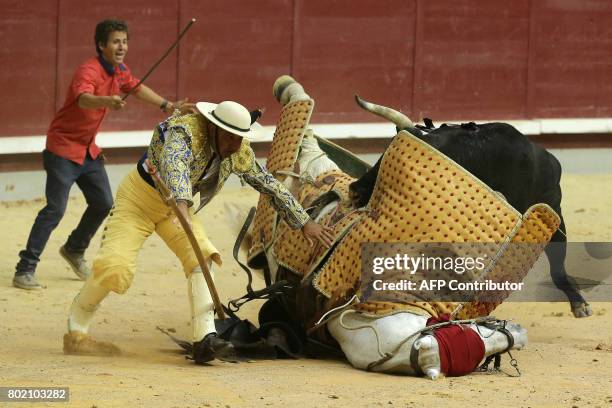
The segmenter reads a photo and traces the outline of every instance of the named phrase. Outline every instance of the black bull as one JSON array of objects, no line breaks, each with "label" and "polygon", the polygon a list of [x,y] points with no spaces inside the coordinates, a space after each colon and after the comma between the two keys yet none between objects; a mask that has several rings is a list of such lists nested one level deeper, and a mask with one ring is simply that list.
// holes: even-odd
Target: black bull
[{"label": "black bull", "polygon": [[[565,227],[561,210],[562,193],[560,188],[561,166],[558,160],[546,150],[536,145],[511,125],[503,123],[493,123],[479,124],[470,123],[466,124],[443,126],[426,133],[411,127],[406,129],[462,166],[494,190],[500,192],[514,208],[523,214],[532,204],[545,203],[552,207],[561,218],[560,228],[553,236],[551,242],[563,243],[548,246],[545,251],[550,264],[550,274],[555,285],[564,292],[570,301],[573,314],[577,317],[589,316],[592,312],[588,304],[568,278],[564,263],[566,256],[566,240]],[[349,187],[360,207],[366,205],[372,194],[382,158],[364,175]]]}]

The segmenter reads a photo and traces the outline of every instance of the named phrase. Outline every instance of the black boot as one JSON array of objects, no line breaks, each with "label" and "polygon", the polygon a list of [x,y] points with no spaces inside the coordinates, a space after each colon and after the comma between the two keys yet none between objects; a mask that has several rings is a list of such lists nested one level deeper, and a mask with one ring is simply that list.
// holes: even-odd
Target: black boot
[{"label": "black boot", "polygon": [[193,344],[193,358],[196,364],[202,364],[210,361],[216,358],[226,357],[233,354],[234,348],[231,343],[219,337],[215,332],[208,334],[201,340]]}]

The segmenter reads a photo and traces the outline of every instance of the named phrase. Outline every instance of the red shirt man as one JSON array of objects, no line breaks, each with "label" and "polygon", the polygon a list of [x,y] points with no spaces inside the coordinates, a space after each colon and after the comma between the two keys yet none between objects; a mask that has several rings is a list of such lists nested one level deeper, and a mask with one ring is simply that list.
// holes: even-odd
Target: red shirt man
[{"label": "red shirt man", "polygon": [[[95,233],[109,212],[113,204],[112,193],[104,165],[100,157],[100,149],[95,142],[96,134],[108,110],[118,110],[125,107],[126,103],[119,94],[131,91],[138,83],[123,61],[128,51],[128,31],[125,22],[117,20],[104,20],[96,26],[94,41],[98,56],[89,59],[78,67],[70,85],[64,106],[56,114],[48,130],[46,148],[43,152],[43,161],[47,176],[45,194],[48,203],[39,213],[32,227],[25,249],[19,252],[20,259],[16,267],[13,286],[23,289],[42,289],[35,277],[35,270],[51,233],[59,223],[65,212],[70,190],[73,184],[77,184],[85,196],[88,206],[78,225],[60,249],[60,253],[80,279],[85,280],[90,272],[82,256]],[[134,90],[136,98],[166,111],[175,107],[190,109],[183,101],[172,104],[145,85],[141,84]]]},{"label": "red shirt man", "polygon": [[[134,78],[126,64],[120,64],[116,69],[101,56],[90,58],[78,68],[74,75],[63,106],[56,114],[48,129],[47,136],[46,149],[55,154],[82,165],[88,152],[94,160],[100,154],[101,150],[95,143],[96,135],[101,124],[109,109],[105,107],[90,109],[83,109],[79,107],[78,100],[81,95],[86,93],[94,95],[117,95],[121,92],[128,93],[138,84],[138,79]],[[140,88],[134,92],[139,92]]]}]

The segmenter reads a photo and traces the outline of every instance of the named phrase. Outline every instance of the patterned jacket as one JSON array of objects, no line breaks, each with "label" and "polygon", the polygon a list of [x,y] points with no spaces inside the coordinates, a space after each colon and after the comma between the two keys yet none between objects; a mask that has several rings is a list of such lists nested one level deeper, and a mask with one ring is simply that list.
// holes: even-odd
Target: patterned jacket
[{"label": "patterned jacket", "polygon": [[194,194],[200,193],[200,203],[196,212],[209,202],[219,191],[231,173],[235,174],[258,191],[269,196],[274,207],[291,228],[296,229],[303,227],[310,218],[302,207],[284,185],[277,180],[258,163],[248,141],[244,138],[238,151],[222,160],[207,135],[207,119],[199,114],[174,115],[157,126],[147,153],[149,160],[157,169],[176,200],[184,200],[192,207]]}]

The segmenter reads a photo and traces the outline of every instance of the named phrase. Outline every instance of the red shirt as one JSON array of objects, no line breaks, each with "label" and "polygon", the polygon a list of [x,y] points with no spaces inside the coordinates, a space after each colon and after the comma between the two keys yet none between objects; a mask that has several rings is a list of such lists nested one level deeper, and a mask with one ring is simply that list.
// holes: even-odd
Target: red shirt
[{"label": "red shirt", "polygon": [[121,92],[128,93],[139,81],[133,77],[128,67],[123,63],[116,69],[101,57],[92,57],[78,67],[73,77],[63,106],[56,114],[48,129],[46,143],[46,149],[55,154],[82,165],[87,153],[95,160],[102,150],[95,143],[96,134],[109,108],[85,109],[78,107],[78,97],[85,92],[98,96],[106,96],[117,95]]}]

